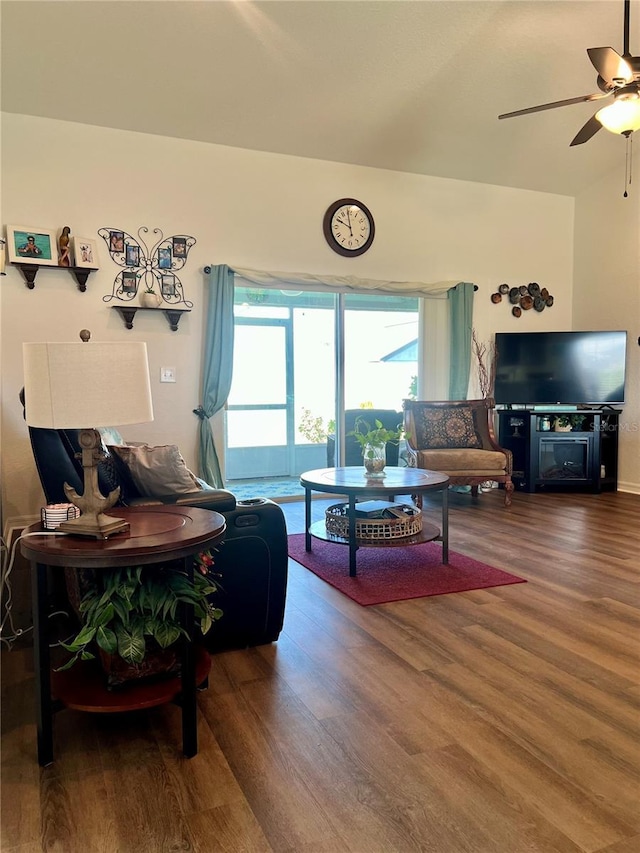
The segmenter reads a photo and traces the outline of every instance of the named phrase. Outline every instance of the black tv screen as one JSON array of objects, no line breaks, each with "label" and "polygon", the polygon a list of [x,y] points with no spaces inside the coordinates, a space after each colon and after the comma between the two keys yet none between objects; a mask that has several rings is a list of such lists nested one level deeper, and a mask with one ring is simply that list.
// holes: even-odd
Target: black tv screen
[{"label": "black tv screen", "polygon": [[626,344],[626,331],[567,331],[551,332],[496,333],[495,340],[497,361],[494,397],[497,405],[538,405],[619,404],[624,402]]}]

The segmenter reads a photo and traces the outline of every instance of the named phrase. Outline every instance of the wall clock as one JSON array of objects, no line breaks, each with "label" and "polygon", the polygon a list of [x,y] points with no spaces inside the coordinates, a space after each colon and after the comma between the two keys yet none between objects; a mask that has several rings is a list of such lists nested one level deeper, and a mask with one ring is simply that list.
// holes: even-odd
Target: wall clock
[{"label": "wall clock", "polygon": [[367,207],[358,200],[351,198],[343,198],[331,204],[324,215],[323,224],[323,232],[330,247],[337,253],[347,257],[361,255],[369,249],[373,241],[375,232],[375,224],[371,213]]}]

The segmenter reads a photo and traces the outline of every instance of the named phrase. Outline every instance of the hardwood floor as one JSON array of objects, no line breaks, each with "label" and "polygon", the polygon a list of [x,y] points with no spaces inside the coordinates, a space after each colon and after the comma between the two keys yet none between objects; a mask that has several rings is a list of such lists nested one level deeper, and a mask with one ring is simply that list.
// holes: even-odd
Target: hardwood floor
[{"label": "hardwood floor", "polygon": [[[199,754],[189,761],[181,756],[180,709],[171,705],[133,714],[106,716],[63,710],[54,719],[55,764],[42,770],[36,763],[32,664],[28,648],[3,653],[2,852],[121,853],[168,851],[275,851],[279,853],[373,853],[395,851],[449,853],[639,853],[640,842],[640,497],[627,494],[516,494],[509,510],[497,489],[478,498],[451,493],[450,548],[527,578],[528,583],[362,608],[298,565],[291,562],[285,627],[277,644],[214,656],[209,690],[199,694]],[[283,504],[290,533],[303,530],[301,503]],[[439,521],[436,497],[424,510]],[[318,518],[327,501],[313,503]]]}]

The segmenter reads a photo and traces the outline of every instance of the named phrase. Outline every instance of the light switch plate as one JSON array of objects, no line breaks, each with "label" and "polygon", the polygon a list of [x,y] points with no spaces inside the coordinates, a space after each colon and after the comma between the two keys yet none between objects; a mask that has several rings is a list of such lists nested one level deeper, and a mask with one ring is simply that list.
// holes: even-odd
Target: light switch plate
[{"label": "light switch plate", "polygon": [[176,371],[174,367],[160,367],[160,382],[165,383],[176,383]]}]

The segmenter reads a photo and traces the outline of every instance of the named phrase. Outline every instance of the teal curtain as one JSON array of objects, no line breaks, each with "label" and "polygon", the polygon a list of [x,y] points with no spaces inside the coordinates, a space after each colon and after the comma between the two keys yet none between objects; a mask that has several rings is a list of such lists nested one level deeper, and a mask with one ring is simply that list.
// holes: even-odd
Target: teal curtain
[{"label": "teal curtain", "polygon": [[474,286],[472,283],[461,282],[456,287],[449,290],[447,296],[449,303],[450,337],[449,400],[463,400],[467,398],[471,361]]},{"label": "teal curtain", "polygon": [[200,419],[200,437],[199,442],[200,460],[200,477],[214,487],[223,488],[223,482],[219,461],[209,421],[225,404],[231,388],[233,365],[234,333],[234,272],[226,265],[212,265],[208,281],[208,307],[204,338],[204,353],[202,401],[199,407],[193,410]]}]

